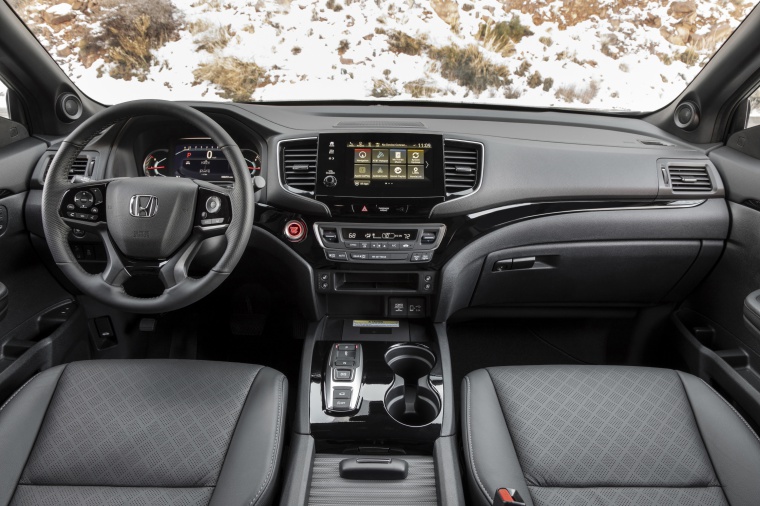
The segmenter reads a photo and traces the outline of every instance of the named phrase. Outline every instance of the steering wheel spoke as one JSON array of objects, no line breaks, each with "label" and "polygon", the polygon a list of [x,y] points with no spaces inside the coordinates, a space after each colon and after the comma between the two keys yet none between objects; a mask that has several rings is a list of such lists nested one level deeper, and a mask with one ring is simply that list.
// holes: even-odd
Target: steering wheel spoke
[{"label": "steering wheel spoke", "polygon": [[201,244],[208,236],[201,230],[196,229],[182,247],[166,261],[162,263],[158,270],[158,276],[164,285],[165,289],[169,289],[186,280],[189,276],[188,272],[190,265],[195,258],[200,248]]},{"label": "steering wheel spoke", "polygon": [[103,226],[97,229],[106,251],[107,261],[106,266],[101,275],[102,280],[109,285],[117,287],[121,287],[131,276],[120,253],[114,244],[105,226]]}]

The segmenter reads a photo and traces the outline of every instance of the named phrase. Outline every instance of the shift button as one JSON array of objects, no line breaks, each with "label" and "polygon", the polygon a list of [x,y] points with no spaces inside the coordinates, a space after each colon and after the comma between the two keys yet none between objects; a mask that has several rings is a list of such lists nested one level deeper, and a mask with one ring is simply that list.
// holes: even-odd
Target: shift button
[{"label": "shift button", "polygon": [[351,381],[353,378],[353,369],[334,369],[334,381]]}]

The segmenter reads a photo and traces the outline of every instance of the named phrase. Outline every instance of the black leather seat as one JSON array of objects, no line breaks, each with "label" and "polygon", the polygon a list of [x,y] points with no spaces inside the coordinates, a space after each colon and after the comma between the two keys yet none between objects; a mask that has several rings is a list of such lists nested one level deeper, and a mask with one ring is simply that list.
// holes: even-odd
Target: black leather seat
[{"label": "black leather seat", "polygon": [[270,505],[281,455],[288,383],[283,375],[271,369],[255,365],[194,361],[156,360],[105,360],[80,362],[52,368],[37,375],[14,394],[0,410],[0,504],[23,505],[226,505]]},{"label": "black leather seat", "polygon": [[691,375],[671,370],[606,366],[535,366],[489,368],[470,373],[463,382],[462,429],[472,504],[491,505],[497,488],[516,488],[528,505],[542,506],[671,505],[718,505],[745,506],[760,504],[760,440],[734,409],[703,381]]}]

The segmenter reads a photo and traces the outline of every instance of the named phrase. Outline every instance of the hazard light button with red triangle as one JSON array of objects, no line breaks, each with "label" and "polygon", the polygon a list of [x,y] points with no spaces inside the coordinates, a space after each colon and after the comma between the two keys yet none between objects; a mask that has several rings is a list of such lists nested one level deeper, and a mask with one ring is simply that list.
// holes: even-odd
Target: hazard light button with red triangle
[{"label": "hazard light button with red triangle", "polygon": [[377,206],[375,205],[357,204],[352,206],[353,212],[359,214],[372,214],[377,212]]}]

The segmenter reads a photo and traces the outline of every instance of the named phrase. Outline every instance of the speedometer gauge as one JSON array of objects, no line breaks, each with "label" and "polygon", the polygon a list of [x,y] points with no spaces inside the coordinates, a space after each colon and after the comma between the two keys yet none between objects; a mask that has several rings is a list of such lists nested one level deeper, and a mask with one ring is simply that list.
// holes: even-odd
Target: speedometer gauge
[{"label": "speedometer gauge", "polygon": [[261,169],[261,161],[259,153],[251,149],[242,149],[241,151],[244,157],[247,166],[252,176],[260,175]]},{"label": "speedometer gauge", "polygon": [[168,156],[169,151],[165,149],[158,149],[149,153],[144,160],[143,165],[143,169],[145,176],[152,177],[174,177],[174,172],[169,166]]}]

